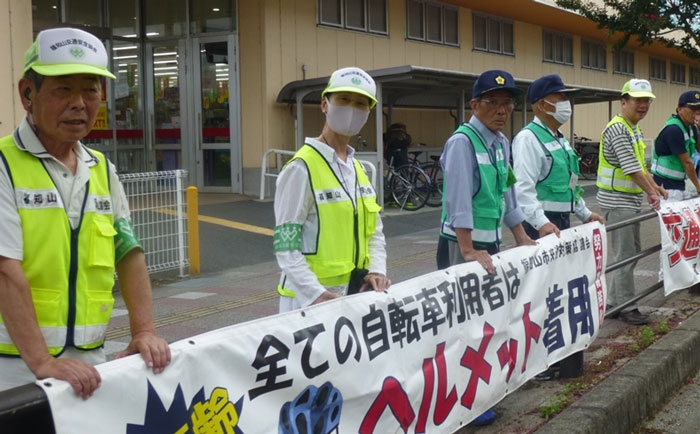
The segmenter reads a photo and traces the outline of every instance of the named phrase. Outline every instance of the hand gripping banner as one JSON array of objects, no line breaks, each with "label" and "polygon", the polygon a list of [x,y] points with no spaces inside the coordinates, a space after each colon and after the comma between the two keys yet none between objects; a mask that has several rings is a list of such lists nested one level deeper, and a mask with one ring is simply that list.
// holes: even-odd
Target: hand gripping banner
[{"label": "hand gripping banner", "polygon": [[393,285],[387,293],[362,293],[292,312],[234,325],[173,343],[173,361],[163,374],[155,375],[148,371],[139,355],[99,365],[103,385],[85,402],[76,396],[68,384],[57,380],[38,381],[48,395],[58,434],[141,433],[326,434],[330,432],[370,434],[403,433],[453,433],[553,363],[590,346],[602,325],[606,298],[605,279],[606,237],[604,227],[595,222],[540,239],[537,246],[517,247],[493,256],[498,273],[490,275],[475,261],[424,275]]}]

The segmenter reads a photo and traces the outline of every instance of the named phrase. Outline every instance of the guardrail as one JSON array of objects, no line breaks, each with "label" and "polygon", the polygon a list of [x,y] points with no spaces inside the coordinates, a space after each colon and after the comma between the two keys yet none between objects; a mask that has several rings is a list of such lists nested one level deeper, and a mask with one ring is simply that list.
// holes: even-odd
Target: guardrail
[{"label": "guardrail", "polygon": [[[282,159],[283,155],[292,156],[297,152],[292,151],[277,149],[270,149],[264,153],[262,158],[261,171],[260,192],[259,199],[264,201],[265,195],[265,182],[267,177],[271,177],[275,178],[278,176],[279,172],[283,166]],[[268,172],[267,161],[270,154],[275,154],[276,162],[275,166],[273,168],[276,172]]]},{"label": "guardrail", "polygon": [[186,170],[164,171],[140,173],[120,174],[119,178],[123,186],[129,202],[134,230],[139,238],[144,249],[149,273],[178,269],[181,277],[187,274],[189,259],[187,253],[187,239],[188,231],[187,226],[185,192],[184,184],[188,174]]},{"label": "guardrail", "polygon": [[[4,434],[22,434],[26,433],[39,434],[55,434],[50,408],[44,391],[39,387],[33,384],[26,385],[0,392],[0,431]],[[643,290],[630,300],[617,306],[606,313],[606,318],[613,316],[627,306],[652,293],[663,286],[663,282],[658,282]],[[659,251],[661,247],[660,243],[645,250],[632,257],[610,265],[605,269],[607,273],[635,261]],[[653,210],[630,219],[606,226],[607,233],[628,225],[651,219],[657,215]]]},{"label": "guardrail", "polygon": [[[283,165],[282,155],[292,156],[297,152],[277,149],[270,149],[264,153],[262,158],[261,169],[260,189],[259,200],[265,200],[265,183],[267,177],[275,178],[278,176],[284,164]],[[371,161],[356,159],[360,162],[367,172],[373,187],[377,191],[377,171],[376,167]],[[275,166],[271,168],[275,171],[269,172],[268,170],[267,161],[270,154],[275,154],[276,162]]]}]

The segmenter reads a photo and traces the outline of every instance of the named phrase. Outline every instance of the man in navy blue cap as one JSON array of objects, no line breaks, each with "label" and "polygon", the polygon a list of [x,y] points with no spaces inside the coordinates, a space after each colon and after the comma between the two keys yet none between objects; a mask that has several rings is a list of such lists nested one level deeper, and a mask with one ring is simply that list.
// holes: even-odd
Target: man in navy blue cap
[{"label": "man in navy blue cap", "polygon": [[[535,80],[528,89],[526,96],[531,105],[535,116],[532,122],[525,126],[513,139],[513,168],[517,181],[516,186],[517,198],[526,220],[523,225],[526,232],[533,240],[553,233],[558,236],[560,231],[570,227],[570,215],[573,214],[585,223],[593,221],[605,222],[600,215],[589,210],[582,197],[582,189],[578,184],[579,167],[577,157],[565,136],[558,129],[571,118],[572,111],[569,95],[575,94],[579,89],[566,87],[558,74],[550,74]],[[559,370],[558,364],[535,377],[541,380],[553,379]]]},{"label": "man in navy blue cap", "polygon": [[[461,124],[447,141],[440,159],[444,174],[443,207],[440,237],[442,245],[447,244],[447,264],[438,265],[452,265],[476,260],[491,275],[496,271],[491,256],[499,251],[501,240],[501,220],[508,226],[513,234],[516,245],[534,244],[521,225],[525,217],[518,204],[514,188],[515,180],[510,167],[510,143],[502,131],[506,126],[516,104],[516,98],[523,93],[515,84],[512,75],[502,70],[490,70],[481,74],[474,83],[470,104],[472,115],[468,123]],[[473,421],[472,425],[486,425],[492,423],[496,416],[493,410],[489,410]]]},{"label": "man in navy blue cap", "polygon": [[669,117],[655,141],[651,168],[651,172],[656,183],[665,188],[668,193],[668,200],[675,201],[682,200],[690,196],[685,190],[685,179],[689,179],[695,188],[696,192],[700,190],[700,183],[691,158],[692,154],[698,150],[698,140],[694,126],[694,118],[700,114],[700,91],[694,90],[685,92],[680,95],[676,112]]}]

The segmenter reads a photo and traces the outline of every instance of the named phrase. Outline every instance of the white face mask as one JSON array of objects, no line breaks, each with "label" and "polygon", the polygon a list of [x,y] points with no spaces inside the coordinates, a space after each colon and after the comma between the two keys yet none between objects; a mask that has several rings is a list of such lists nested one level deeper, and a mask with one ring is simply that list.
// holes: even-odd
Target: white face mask
[{"label": "white face mask", "polygon": [[555,120],[562,124],[566,123],[570,118],[572,114],[572,110],[571,106],[570,101],[566,100],[564,101],[560,101],[555,104],[545,100],[544,101],[548,104],[556,108],[554,112],[545,111],[546,113],[552,115]]},{"label": "white face mask", "polygon": [[369,115],[369,111],[365,111],[357,109],[351,106],[340,106],[334,105],[329,101],[327,101],[327,105],[328,109],[326,115],[326,121],[331,129],[338,134],[345,136],[353,136],[359,133],[361,129],[365,124]]}]

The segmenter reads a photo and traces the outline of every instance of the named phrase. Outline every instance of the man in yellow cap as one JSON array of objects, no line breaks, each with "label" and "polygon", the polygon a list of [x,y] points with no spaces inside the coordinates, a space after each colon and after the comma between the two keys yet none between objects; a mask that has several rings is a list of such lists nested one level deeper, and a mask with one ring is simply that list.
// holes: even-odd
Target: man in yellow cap
[{"label": "man in yellow cap", "polygon": [[118,357],[140,352],[148,367],[158,374],[169,364],[171,356],[167,342],[157,336],[153,322],[151,288],[142,248],[133,233],[127,200],[113,165],[99,152],[87,148],[80,142],[93,128],[100,104],[104,77],[115,78],[108,69],[108,54],[102,42],[89,32],[71,28],[56,28],[40,32],[25,56],[24,76],[19,80],[18,89],[27,116],[13,134],[0,140],[0,388],[6,389],[49,377],[68,381],[78,395],[87,399],[100,384],[100,377],[93,365],[105,361],[104,340],[114,301],[112,293],[115,269],[129,314],[132,338],[127,348]]},{"label": "man in yellow cap", "polygon": [[322,95],[321,109],[327,120],[321,133],[317,138],[306,137],[304,144],[277,177],[274,207],[276,224],[274,232],[274,252],[282,272],[278,291],[280,295],[280,313],[331,300],[352,292],[368,290],[384,291],[392,284],[386,276],[386,255],[382,221],[379,215],[380,207],[376,201],[376,193],[362,167],[354,157],[355,150],[349,144],[350,138],[360,132],[376,102],[376,85],[371,76],[358,67],[346,67],[333,72]]},{"label": "man in yellow cap", "polygon": [[[645,192],[649,205],[654,209],[660,209],[660,199],[668,197],[667,192],[655,182],[645,166],[645,146],[642,132],[638,124],[646,116],[654,98],[650,84],[647,80],[633,79],[625,83],[621,92],[621,110],[607,125],[601,134],[597,183],[598,189],[597,200],[607,222],[613,223],[628,219],[640,213]],[[635,292],[634,279],[635,261],[613,272],[608,287],[607,303],[609,309],[632,299]],[[641,251],[640,224],[636,223],[611,232],[613,262],[618,262]],[[625,307],[619,314],[619,319],[633,325],[642,325],[648,322],[647,316],[641,313],[635,303]]]}]

